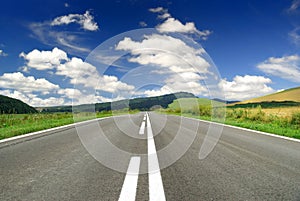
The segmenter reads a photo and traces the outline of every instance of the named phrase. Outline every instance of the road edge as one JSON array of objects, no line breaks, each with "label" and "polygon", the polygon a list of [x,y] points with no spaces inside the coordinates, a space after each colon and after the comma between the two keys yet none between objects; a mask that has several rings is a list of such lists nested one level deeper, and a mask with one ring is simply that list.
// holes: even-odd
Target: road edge
[{"label": "road edge", "polygon": [[245,131],[252,132],[259,134],[283,139],[300,143],[300,139],[293,138],[280,135],[272,134],[274,133],[269,133],[261,131],[254,130],[246,128],[230,125],[216,122],[210,121],[188,117],[175,115],[169,115],[172,116],[182,117],[188,119],[199,121],[212,124],[219,125],[226,127],[233,128]]},{"label": "road edge", "polygon": [[116,116],[111,116],[99,118],[83,121],[65,125],[51,128],[47,129],[20,135],[0,140],[0,148],[20,143],[31,140],[49,135],[56,133],[60,131],[67,130],[73,128],[74,128],[79,125],[89,124],[90,123],[95,121],[99,121],[113,117],[118,117],[123,115],[118,115]]}]

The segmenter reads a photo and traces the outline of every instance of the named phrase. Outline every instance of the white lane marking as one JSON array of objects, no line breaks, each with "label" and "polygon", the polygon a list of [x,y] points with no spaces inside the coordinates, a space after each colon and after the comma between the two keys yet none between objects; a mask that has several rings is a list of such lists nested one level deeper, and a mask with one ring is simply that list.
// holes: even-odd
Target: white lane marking
[{"label": "white lane marking", "polygon": [[145,121],[147,116],[146,115],[145,113],[143,120]]},{"label": "white lane marking", "polygon": [[119,197],[119,201],[135,201],[136,195],[137,186],[139,173],[140,163],[141,158],[136,156],[132,156],[130,161],[129,164],[129,165],[122,188],[121,193]]},{"label": "white lane marking", "polygon": [[144,133],[145,127],[145,121],[143,121],[140,128],[139,133],[141,135],[145,134]]},{"label": "white lane marking", "polygon": [[166,200],[162,180],[157,154],[153,135],[150,120],[148,114],[149,113],[146,113],[147,117],[147,124],[148,144],[148,164],[149,192],[149,200],[152,201],[164,201]]}]

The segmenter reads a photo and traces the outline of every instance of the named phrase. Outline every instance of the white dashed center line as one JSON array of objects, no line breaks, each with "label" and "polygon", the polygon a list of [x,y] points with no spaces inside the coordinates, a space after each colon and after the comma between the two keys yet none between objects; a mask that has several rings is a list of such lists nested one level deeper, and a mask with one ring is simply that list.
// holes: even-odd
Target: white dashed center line
[{"label": "white dashed center line", "polygon": [[139,173],[140,163],[141,158],[139,157],[133,156],[130,161],[126,176],[123,184],[121,193],[119,197],[119,201],[135,201],[136,195],[137,186]]},{"label": "white dashed center line", "polygon": [[[148,113],[146,113],[143,119],[140,129],[139,134],[144,134],[145,125],[147,121],[147,137],[148,145],[147,149],[148,161],[149,195],[149,201],[166,201],[163,184],[157,155],[155,143],[151,126],[150,119]],[[137,185],[138,181],[139,171],[141,158],[138,156],[133,156],[131,158],[122,188],[121,193],[119,197],[119,201],[134,201],[136,198]]]},{"label": "white dashed center line", "polygon": [[162,180],[157,154],[153,135],[150,121],[148,113],[146,113],[147,117],[147,124],[148,144],[148,168],[149,188],[149,200],[152,201],[164,201],[166,200]]},{"label": "white dashed center line", "polygon": [[144,133],[145,127],[145,121],[143,121],[140,128],[139,133],[141,135],[145,134]]}]

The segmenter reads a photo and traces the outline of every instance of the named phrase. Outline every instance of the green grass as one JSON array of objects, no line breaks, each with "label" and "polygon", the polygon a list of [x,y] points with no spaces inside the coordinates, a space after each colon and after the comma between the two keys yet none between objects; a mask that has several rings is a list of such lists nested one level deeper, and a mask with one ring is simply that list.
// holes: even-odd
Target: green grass
[{"label": "green grass", "polygon": [[[114,115],[125,114],[128,112],[124,111],[117,111],[112,113],[111,111],[102,111],[104,112],[93,113],[80,113],[75,115],[74,117],[72,113],[48,113],[26,114],[0,114],[0,139],[2,139],[24,134],[51,128],[65,125],[75,123],[73,122],[78,122],[97,118],[101,118]],[[135,113],[139,111],[130,111],[130,113]]]},{"label": "green grass", "polygon": [[199,99],[198,103],[190,99],[183,99],[180,106],[177,100],[170,104],[168,108],[160,111],[164,113],[178,115],[205,120],[223,123],[225,124],[266,132],[289,137],[296,138],[300,139],[300,112],[295,112],[289,117],[284,117],[273,115],[268,114],[263,111],[260,105],[255,108],[250,109],[244,108],[226,108],[226,119],[224,116],[225,109],[217,105],[221,103],[215,103],[214,106],[218,106],[212,111],[212,104],[210,104],[210,100],[205,100]]},{"label": "green grass", "polygon": [[203,106],[212,106],[210,105],[218,106],[223,104],[217,101],[212,100],[205,98],[180,98],[175,100],[174,99],[173,103],[169,104],[168,108],[173,109],[175,110],[179,108],[184,109],[192,109],[193,106],[198,103],[198,105]]},{"label": "green grass", "polygon": [[216,119],[212,119],[212,117],[210,116],[204,116],[196,115],[189,113],[183,113],[171,112],[167,110],[163,110],[165,111],[160,111],[169,114],[177,115],[204,120],[215,122],[224,123],[224,124],[236,126],[250,129],[260,131],[271,133],[283,136],[300,139],[300,127],[299,118],[300,114],[296,114],[294,115],[298,117],[296,118],[295,118],[294,122],[298,122],[298,124],[293,122],[292,120],[286,119],[285,118],[273,117],[274,119],[272,120],[264,121],[260,119],[254,120],[235,117],[232,116],[226,117],[225,121],[221,121]]}]

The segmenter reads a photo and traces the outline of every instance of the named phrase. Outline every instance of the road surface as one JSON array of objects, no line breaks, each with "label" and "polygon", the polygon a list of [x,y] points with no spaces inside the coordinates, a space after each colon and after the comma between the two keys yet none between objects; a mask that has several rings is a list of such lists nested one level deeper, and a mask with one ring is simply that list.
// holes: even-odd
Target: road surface
[{"label": "road surface", "polygon": [[[167,157],[154,154],[158,158],[147,158],[147,154],[157,152],[165,148],[176,137],[180,125],[185,136],[190,134],[193,126],[199,124],[195,140],[181,158],[171,165],[155,173],[155,175],[149,174],[132,175],[116,171],[103,165],[90,155],[82,144],[74,126],[56,131],[42,137],[34,138],[21,142],[8,144],[4,143],[0,144],[0,200],[85,200],[169,200],[173,201],[208,200],[300,200],[300,143],[230,127],[224,127],[222,135],[212,152],[203,160],[199,160],[199,151],[209,127],[209,123],[175,116],[167,116],[151,113],[146,118],[144,112],[135,115],[118,117],[117,124],[114,118],[108,118],[98,121],[110,142],[120,149],[135,154],[130,158],[125,158],[126,169],[143,172],[152,164],[162,165]],[[94,127],[87,123],[81,126],[87,133],[98,132]],[[123,128],[132,124],[136,125],[128,128],[132,136],[125,135]],[[142,137],[149,135],[150,131],[154,137],[154,141]],[[142,153],[143,157],[134,157]]]}]

